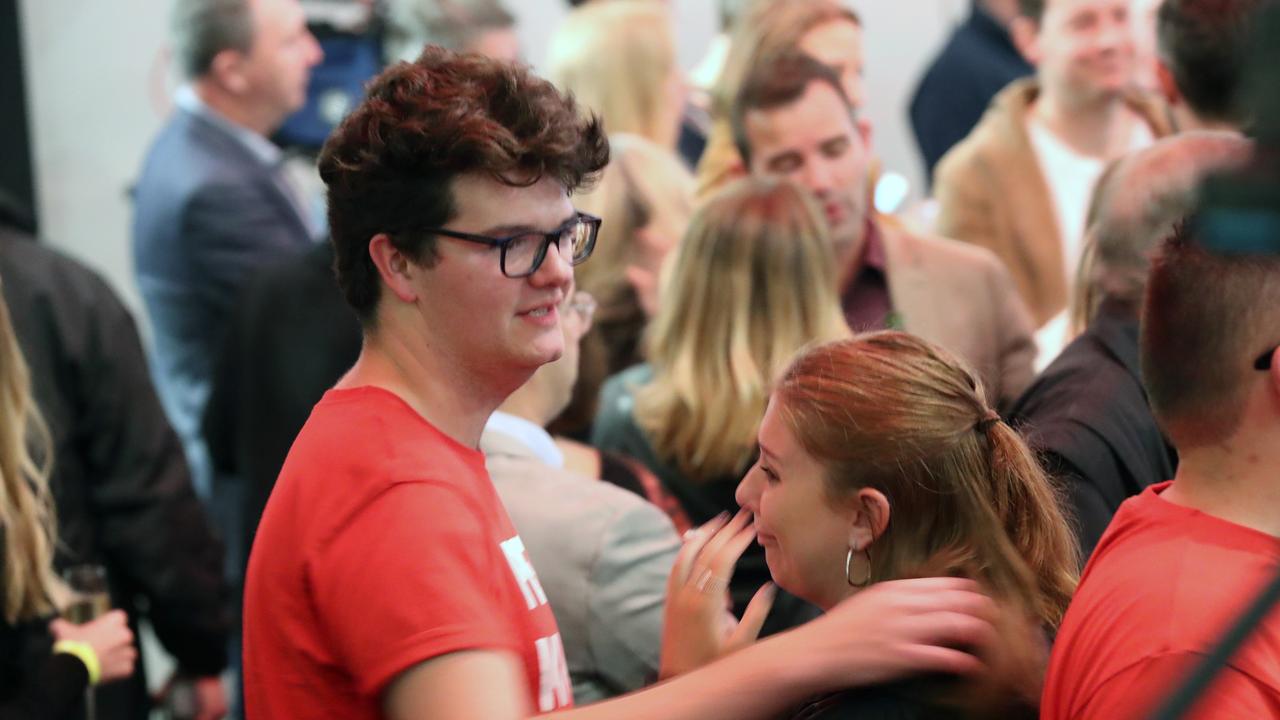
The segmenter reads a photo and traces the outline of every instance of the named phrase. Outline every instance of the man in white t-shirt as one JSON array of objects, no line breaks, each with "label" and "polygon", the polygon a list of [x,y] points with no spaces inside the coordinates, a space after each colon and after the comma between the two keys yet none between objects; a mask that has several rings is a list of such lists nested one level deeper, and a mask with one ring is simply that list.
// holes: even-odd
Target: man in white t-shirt
[{"label": "man in white t-shirt", "polygon": [[1079,259],[1091,191],[1107,162],[1141,148],[1169,131],[1165,106],[1134,88],[1135,52],[1128,0],[1019,0],[1020,17],[1010,27],[1017,46],[1037,67],[1036,77],[1013,83],[997,96],[980,125],[939,164],[935,186],[940,205],[939,232],[990,248],[1007,264],[1042,331],[1041,358],[1052,359],[1062,340],[1051,338],[1067,305],[1071,282]]}]

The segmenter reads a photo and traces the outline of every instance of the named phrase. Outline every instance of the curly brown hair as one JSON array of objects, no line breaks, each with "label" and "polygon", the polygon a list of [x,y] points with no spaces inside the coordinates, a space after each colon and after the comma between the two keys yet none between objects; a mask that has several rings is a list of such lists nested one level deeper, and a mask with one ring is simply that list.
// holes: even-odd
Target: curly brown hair
[{"label": "curly brown hair", "polygon": [[529,186],[549,175],[571,192],[591,183],[607,163],[610,149],[599,118],[580,115],[572,98],[560,94],[552,84],[533,75],[527,67],[429,46],[414,63],[398,62],[370,82],[365,99],[330,136],[320,156],[319,171],[328,189],[328,213],[338,284],[364,324],[371,325],[380,293],[380,280],[367,248],[372,237],[385,232],[396,248],[427,267],[436,260],[434,236],[416,230],[443,226],[456,215],[451,189],[455,176],[478,172],[510,186]]}]

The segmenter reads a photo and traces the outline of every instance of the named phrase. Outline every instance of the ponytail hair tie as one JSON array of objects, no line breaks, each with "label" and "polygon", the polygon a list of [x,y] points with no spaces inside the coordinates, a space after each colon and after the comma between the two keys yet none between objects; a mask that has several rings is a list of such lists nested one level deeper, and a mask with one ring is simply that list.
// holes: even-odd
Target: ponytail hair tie
[{"label": "ponytail hair tie", "polygon": [[1001,421],[999,414],[995,411],[991,409],[987,409],[983,417],[976,422],[974,427],[977,432],[988,433],[992,426]]}]

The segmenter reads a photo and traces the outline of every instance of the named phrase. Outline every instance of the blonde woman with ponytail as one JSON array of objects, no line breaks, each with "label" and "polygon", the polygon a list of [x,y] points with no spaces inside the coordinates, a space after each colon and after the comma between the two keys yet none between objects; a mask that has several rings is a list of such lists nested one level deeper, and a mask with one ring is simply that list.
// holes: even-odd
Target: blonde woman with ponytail
[{"label": "blonde woman with ponytail", "polygon": [[[29,372],[14,335],[6,302],[0,297],[0,546],[3,550],[2,600],[4,625],[0,629],[0,718],[54,720],[79,716],[80,699],[86,686],[130,676],[137,654],[124,612],[114,611],[79,627],[62,620],[48,621],[67,594],[52,570],[57,527],[48,483],[49,434],[31,398]],[[53,645],[38,664],[31,664],[27,652],[33,643]]]},{"label": "blonde woman with ponytail", "polygon": [[[962,576],[977,582],[1000,608],[996,638],[980,652],[990,671],[972,678],[921,677],[891,684],[848,691],[821,699],[797,713],[807,719],[1036,717],[1048,654],[1048,638],[1060,623],[1076,583],[1077,549],[1053,488],[1020,436],[988,406],[978,376],[942,349],[910,334],[880,331],[816,347],[797,356],[775,386],[759,429],[759,457],[736,491],[743,512],[714,537],[695,561],[721,577],[732,568],[732,551],[753,536],[765,549],[768,567],[776,585],[826,610],[880,582],[938,575]],[[668,615],[667,637],[708,638],[711,633],[691,631],[689,617]],[[724,648],[664,647],[664,652],[707,659],[723,652]]]}]

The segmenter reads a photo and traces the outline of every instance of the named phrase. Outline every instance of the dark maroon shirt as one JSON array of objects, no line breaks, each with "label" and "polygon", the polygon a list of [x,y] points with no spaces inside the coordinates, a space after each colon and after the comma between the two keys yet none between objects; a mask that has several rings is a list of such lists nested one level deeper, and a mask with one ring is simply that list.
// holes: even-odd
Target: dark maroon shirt
[{"label": "dark maroon shirt", "polygon": [[868,217],[864,247],[857,261],[859,268],[841,291],[841,305],[847,322],[854,333],[886,329],[901,329],[901,322],[894,311],[888,283],[886,257],[882,236],[876,223]]}]

